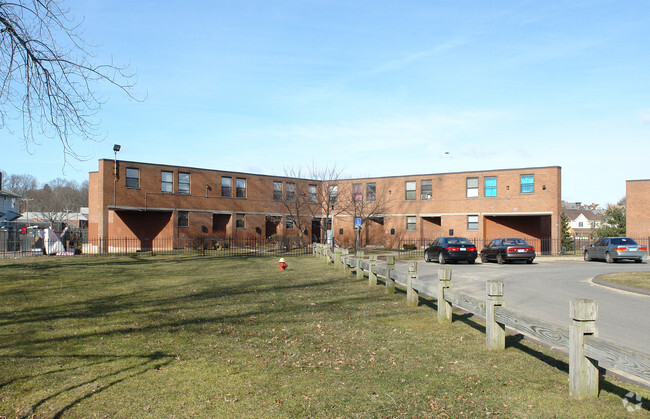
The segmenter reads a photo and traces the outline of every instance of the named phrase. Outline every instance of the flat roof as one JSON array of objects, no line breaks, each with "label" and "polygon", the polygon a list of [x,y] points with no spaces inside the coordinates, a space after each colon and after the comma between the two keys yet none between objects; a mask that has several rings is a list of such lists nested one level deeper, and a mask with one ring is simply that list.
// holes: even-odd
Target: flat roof
[{"label": "flat roof", "polygon": [[[561,169],[561,166],[541,166],[537,167],[509,168],[450,172],[434,173],[412,174],[393,175],[383,176],[374,176],[347,178],[332,179],[342,181],[368,179],[384,179],[404,177],[436,176],[443,175],[481,173],[507,171],[523,171],[545,169]],[[127,161],[117,159],[118,162],[126,164],[133,164],[153,166],[161,166],[191,170],[200,170],[225,173],[234,174],[260,176],[270,178],[281,178],[307,180],[312,180],[316,181],[316,179],[294,177],[286,174],[282,175],[272,175],[257,173],[242,172],[220,169],[213,169],[185,166],[180,166],[168,164]],[[101,161],[113,162],[113,159],[98,159]],[[97,173],[95,171],[88,173]]]}]

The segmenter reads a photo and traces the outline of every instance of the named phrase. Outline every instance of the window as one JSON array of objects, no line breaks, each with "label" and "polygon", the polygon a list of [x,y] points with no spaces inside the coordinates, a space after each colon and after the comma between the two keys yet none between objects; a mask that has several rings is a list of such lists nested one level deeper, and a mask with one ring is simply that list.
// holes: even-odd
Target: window
[{"label": "window", "polygon": [[236,181],[236,197],[239,198],[246,198],[246,179],[244,178],[237,178]]},{"label": "window", "polygon": [[534,193],[534,175],[530,174],[532,175],[521,175],[521,193]]},{"label": "window", "polygon": [[484,193],[486,197],[496,197],[497,195],[497,182],[496,177],[485,177],[484,181],[485,183],[484,189]]},{"label": "window", "polygon": [[221,180],[221,196],[224,197],[231,197],[232,195],[232,181],[231,177],[222,177]]},{"label": "window", "polygon": [[287,217],[286,220],[285,224],[286,230],[293,230],[293,226],[294,226],[293,220],[291,217]]},{"label": "window", "polygon": [[308,188],[308,202],[311,203],[316,203],[317,201],[317,185],[309,185]]},{"label": "window", "polygon": [[472,177],[474,178],[467,178],[466,181],[466,197],[470,198],[473,197],[478,197],[479,195],[478,190],[479,186],[479,182],[477,177]]},{"label": "window", "polygon": [[431,200],[432,196],[432,180],[422,180],[421,183],[421,200]]},{"label": "window", "polygon": [[578,227],[582,228],[583,226],[583,222],[579,222],[578,225],[579,223]]},{"label": "window", "polygon": [[245,215],[243,214],[236,214],[236,228],[245,228]]},{"label": "window", "polygon": [[415,200],[416,198],[416,181],[406,181],[405,184],[405,199],[408,200]]},{"label": "window", "polygon": [[366,186],[366,199],[369,203],[370,202],[376,201],[376,183],[368,183]]},{"label": "window", "polygon": [[273,181],[273,200],[277,201],[282,200],[282,182],[277,181]]},{"label": "window", "polygon": [[126,168],[126,186],[127,188],[131,188],[138,189],[139,187],[139,169],[135,168]]},{"label": "window", "polygon": [[190,194],[190,174],[181,172],[179,173],[178,190],[179,194]]},{"label": "window", "polygon": [[407,216],[406,219],[406,230],[409,231],[415,231],[416,229],[416,216]]},{"label": "window", "polygon": [[295,183],[290,182],[286,182],[286,200],[289,201],[294,201],[295,199]]},{"label": "window", "polygon": [[353,201],[358,202],[363,200],[363,196],[362,185],[361,183],[355,183],[351,186],[353,186]]},{"label": "window", "polygon": [[189,212],[187,211],[178,211],[178,227],[188,227],[189,225]]},{"label": "window", "polygon": [[467,230],[478,230],[479,228],[479,224],[478,215],[470,215],[468,216],[467,217]]},{"label": "window", "polygon": [[330,204],[335,204],[337,201],[338,193],[338,189],[337,185],[333,185],[328,187],[329,197]]},{"label": "window", "polygon": [[162,171],[161,174],[161,192],[164,193],[173,193],[173,172],[169,171]]}]

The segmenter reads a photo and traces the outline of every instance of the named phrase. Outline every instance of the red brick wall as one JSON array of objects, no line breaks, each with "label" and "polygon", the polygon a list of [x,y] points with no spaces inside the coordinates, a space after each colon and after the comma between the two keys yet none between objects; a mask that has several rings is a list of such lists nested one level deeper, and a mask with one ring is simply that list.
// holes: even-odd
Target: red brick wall
[{"label": "red brick wall", "polygon": [[[336,212],[352,200],[351,187],[352,183],[362,183],[365,198],[366,183],[376,183],[377,200],[385,203],[380,214],[383,224],[367,221],[361,234],[362,243],[396,248],[400,239],[433,239],[454,230],[454,235],[484,240],[503,235],[549,237],[558,238],[561,195],[561,169],[557,167],[517,169],[357,179],[339,181],[339,201]],[[118,161],[118,177],[115,183],[113,160],[99,160],[99,171],[89,175],[89,237],[141,236],[145,233],[178,237],[214,236],[213,225],[213,212],[230,214],[225,234],[240,237],[265,237],[267,216],[280,215],[283,211],[273,199],[273,181],[298,182],[291,178],[132,162]],[[334,222],[335,237],[340,245],[351,245],[355,238],[353,214],[337,216]],[[234,197],[237,178],[245,178],[247,182],[247,198],[221,197],[221,179],[224,175],[232,178],[232,193]],[[134,227],[141,218],[129,213],[134,211],[148,215],[155,211],[168,213],[164,226],[157,225],[163,221],[157,218],[155,231]],[[174,193],[164,195],[161,191],[161,174],[163,170],[173,172]],[[139,187],[135,190],[126,188],[126,168],[139,168]],[[178,194],[178,172],[190,173],[190,195]],[[534,193],[524,194],[520,190],[520,175],[534,174]],[[497,177],[497,197],[485,197],[485,177]],[[470,177],[479,179],[478,197],[466,197],[466,180]],[[420,200],[421,180],[432,180],[432,200]],[[408,179],[416,181],[415,200],[405,200],[405,183]],[[189,227],[177,227],[178,211],[189,211]],[[467,230],[468,215],[478,215],[478,230]],[[416,216],[416,227],[414,231],[406,231],[407,216]],[[245,214],[245,228],[235,228],[235,222],[237,213]],[[311,216],[305,213],[304,226],[307,230],[306,238],[311,238]],[[298,234],[297,229],[286,232],[284,218],[278,227],[278,234]]]},{"label": "red brick wall", "polygon": [[650,180],[630,180],[626,182],[626,220],[627,236],[639,239],[643,238],[648,239],[650,236]]}]

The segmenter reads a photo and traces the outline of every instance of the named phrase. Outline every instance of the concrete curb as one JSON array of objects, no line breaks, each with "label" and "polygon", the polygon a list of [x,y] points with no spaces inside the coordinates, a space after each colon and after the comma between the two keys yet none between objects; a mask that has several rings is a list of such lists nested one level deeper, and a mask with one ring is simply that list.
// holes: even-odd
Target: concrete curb
[{"label": "concrete curb", "polygon": [[642,295],[650,295],[650,290],[641,288],[618,284],[606,281],[601,279],[598,276],[592,279],[592,281],[595,284],[619,290],[625,291]]}]

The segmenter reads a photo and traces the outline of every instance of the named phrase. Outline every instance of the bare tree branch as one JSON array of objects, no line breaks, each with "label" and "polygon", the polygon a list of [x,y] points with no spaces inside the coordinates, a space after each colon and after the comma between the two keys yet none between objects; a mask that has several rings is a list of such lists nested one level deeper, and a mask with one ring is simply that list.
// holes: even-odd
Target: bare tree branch
[{"label": "bare tree branch", "polygon": [[72,159],[79,160],[84,159],[74,149],[74,139],[97,141],[99,135],[96,117],[105,101],[96,94],[95,87],[102,82],[115,86],[129,97],[134,98],[132,90],[135,84],[135,75],[128,72],[128,68],[111,63],[98,65],[91,62],[95,57],[90,46],[80,37],[80,26],[68,18],[69,11],[62,8],[60,0],[18,0],[14,2],[0,2],[0,127],[10,129],[9,120],[22,119],[22,139],[28,151],[31,144],[37,144],[40,136],[59,139],[62,146],[64,166]]}]

